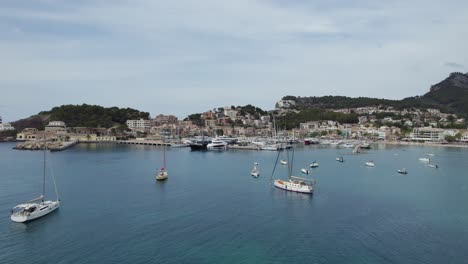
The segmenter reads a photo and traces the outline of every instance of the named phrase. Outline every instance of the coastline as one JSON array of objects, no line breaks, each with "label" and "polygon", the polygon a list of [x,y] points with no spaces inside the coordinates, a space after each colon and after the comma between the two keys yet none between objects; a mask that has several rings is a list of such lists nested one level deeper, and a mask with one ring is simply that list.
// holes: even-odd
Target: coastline
[{"label": "coastline", "polygon": [[410,146],[418,146],[437,147],[451,147],[464,148],[468,148],[468,144],[463,143],[459,143],[455,144],[451,143],[446,144],[430,142],[421,143],[417,142],[395,141],[385,141],[382,143],[387,144],[393,145]]}]

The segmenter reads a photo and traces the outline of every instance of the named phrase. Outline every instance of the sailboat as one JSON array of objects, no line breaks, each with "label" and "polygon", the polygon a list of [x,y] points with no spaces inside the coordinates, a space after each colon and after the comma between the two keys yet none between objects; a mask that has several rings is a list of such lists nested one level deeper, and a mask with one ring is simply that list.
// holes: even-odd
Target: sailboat
[{"label": "sailboat", "polygon": [[46,151],[47,147],[45,138],[44,137],[43,168],[43,179],[42,194],[37,198],[16,206],[11,210],[11,215],[10,217],[12,221],[21,223],[33,220],[39,218],[48,214],[54,211],[59,208],[60,202],[55,181],[55,179],[52,174],[53,181],[57,198],[55,201],[45,201],[45,187],[46,165]]},{"label": "sailboat", "polygon": [[256,163],[255,161],[254,166],[251,172],[251,176],[256,177],[254,178],[258,178],[260,176],[260,172],[257,167],[258,165],[257,161]]},{"label": "sailboat", "polygon": [[320,164],[316,161],[315,161],[311,163],[310,166],[312,168],[317,168],[319,165]]},{"label": "sailboat", "polygon": [[167,179],[168,177],[168,173],[166,167],[166,145],[167,144],[163,143],[163,167],[157,172],[156,179],[158,181],[162,181]]},{"label": "sailboat", "polygon": [[[315,183],[314,181],[300,177],[292,176],[293,161],[294,155],[294,151],[293,149],[292,161],[289,163],[288,168],[288,180],[275,179],[274,182],[275,187],[288,191],[303,193],[309,194],[313,194],[313,186]],[[279,156],[279,152],[277,158],[272,175],[273,176],[278,160]]]}]

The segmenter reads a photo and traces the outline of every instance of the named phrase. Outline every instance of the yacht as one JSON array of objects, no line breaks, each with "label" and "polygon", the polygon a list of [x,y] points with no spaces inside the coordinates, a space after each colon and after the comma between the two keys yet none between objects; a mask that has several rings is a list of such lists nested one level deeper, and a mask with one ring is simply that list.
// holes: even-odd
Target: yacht
[{"label": "yacht", "polygon": [[211,142],[207,144],[207,150],[226,150],[228,145],[229,144],[225,141],[221,140],[217,138],[216,138],[211,141]]},{"label": "yacht", "polygon": [[207,146],[211,141],[212,140],[206,139],[204,137],[202,138],[197,138],[190,143],[189,145],[192,151],[205,150],[207,150]]}]

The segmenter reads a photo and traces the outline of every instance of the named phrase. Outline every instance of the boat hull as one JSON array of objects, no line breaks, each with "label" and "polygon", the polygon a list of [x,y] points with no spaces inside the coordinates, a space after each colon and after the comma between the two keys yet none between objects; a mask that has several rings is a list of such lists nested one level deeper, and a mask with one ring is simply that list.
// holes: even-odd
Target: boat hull
[{"label": "boat hull", "polygon": [[189,145],[192,151],[195,151],[208,150],[207,145],[209,144],[207,143],[194,143],[196,144],[191,144]]},{"label": "boat hull", "polygon": [[275,180],[274,183],[275,187],[288,191],[296,192],[300,193],[313,194],[313,190],[312,186],[308,185],[304,185],[293,183],[289,181],[277,180]]},{"label": "boat hull", "polygon": [[60,207],[60,201],[45,201],[39,205],[39,208],[35,211],[31,213],[20,212],[12,214],[10,218],[11,218],[12,221],[20,223],[31,221],[44,216],[56,210]]}]

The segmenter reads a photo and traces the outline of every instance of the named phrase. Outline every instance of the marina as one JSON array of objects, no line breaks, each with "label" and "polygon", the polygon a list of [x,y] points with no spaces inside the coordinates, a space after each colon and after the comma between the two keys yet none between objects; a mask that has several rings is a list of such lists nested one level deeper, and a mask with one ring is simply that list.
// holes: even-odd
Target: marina
[{"label": "marina", "polygon": [[[292,179],[299,182],[311,176],[316,181],[313,195],[287,191],[273,185],[270,177],[278,152],[242,150],[193,152],[188,148],[166,148],[167,166],[170,170],[170,179],[164,182],[155,182],[154,171],[160,166],[164,150],[162,146],[128,144],[79,144],[63,152],[52,152],[48,155],[55,172],[62,202],[59,211],[26,224],[13,223],[8,217],[0,218],[0,246],[10,250],[0,252],[0,258],[8,263],[20,258],[30,263],[39,252],[45,261],[52,261],[58,253],[64,262],[73,263],[76,258],[88,262],[111,263],[130,261],[136,263],[142,262],[141,255],[145,253],[145,261],[170,262],[183,262],[188,259],[205,259],[232,262],[256,262],[257,253],[262,255],[262,262],[313,261],[322,256],[325,260],[317,263],[341,262],[348,258],[366,259],[365,263],[381,263],[381,255],[395,263],[410,259],[429,259],[436,262],[462,263],[468,251],[465,241],[468,211],[459,201],[468,199],[468,194],[459,186],[468,185],[468,180],[462,172],[468,169],[465,161],[468,154],[458,148],[439,148],[405,147],[380,145],[365,153],[354,155],[351,149],[333,148],[317,145],[295,147],[293,175],[300,175],[302,166],[312,163],[311,157],[320,157],[320,165],[309,175]],[[0,147],[2,172],[0,191],[0,208],[6,216],[12,206],[30,197],[40,183],[35,172],[42,161],[42,152],[13,151],[14,143],[2,143]],[[431,159],[439,165],[439,169],[428,170],[427,163],[417,161],[429,151],[435,154]],[[288,166],[277,166],[275,176],[284,183],[288,176]],[[285,239],[290,236],[277,231],[288,225],[292,234],[301,234],[302,239]],[[262,176],[255,178],[251,174],[253,161],[261,164]],[[370,170],[362,166],[364,160],[372,160],[379,165]],[[433,245],[442,250],[452,250],[450,256],[431,251]],[[412,249],[410,240],[416,235],[421,247]],[[281,245],[290,254],[280,255],[274,249]],[[398,168],[405,168],[412,172],[401,178]],[[336,163],[335,158],[342,156],[346,159],[345,163]],[[44,249],[50,246],[57,249],[53,253]],[[26,241],[37,246],[24,248]],[[155,246],[161,251],[150,253]],[[365,243],[369,246],[363,249],[360,243]],[[389,245],[396,254],[387,251]],[[356,236],[360,237],[360,242],[356,244]],[[249,250],[256,246],[255,254]],[[46,190],[53,190],[51,185]],[[92,234],[93,240],[87,239]]]}]

